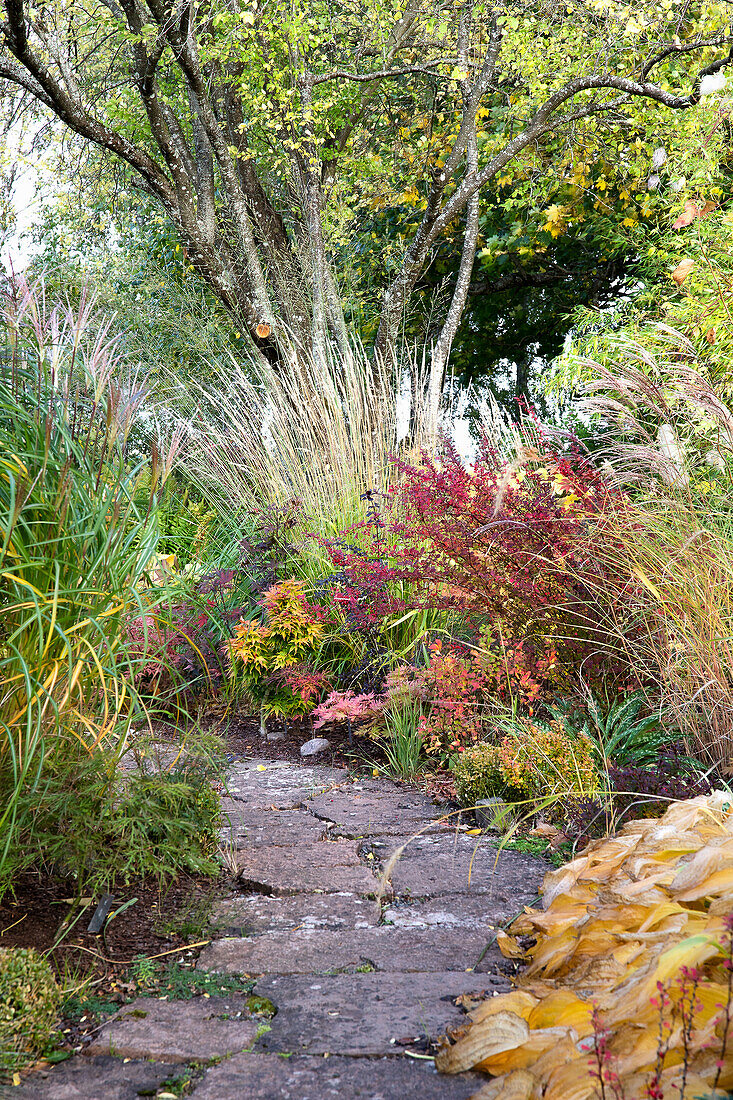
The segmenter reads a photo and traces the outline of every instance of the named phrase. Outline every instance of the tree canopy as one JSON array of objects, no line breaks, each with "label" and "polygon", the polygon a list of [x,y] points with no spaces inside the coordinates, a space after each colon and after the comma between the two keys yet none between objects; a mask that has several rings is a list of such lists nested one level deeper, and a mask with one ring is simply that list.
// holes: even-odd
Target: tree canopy
[{"label": "tree canopy", "polygon": [[[36,100],[75,133],[117,159],[164,210],[179,233],[187,264],[202,277],[261,353],[272,360],[316,349],[327,338],[347,346],[348,322],[342,302],[341,270],[354,262],[348,254],[352,226],[391,206],[405,207],[405,222],[394,235],[374,328],[373,349],[381,357],[391,355],[409,300],[441,247],[450,240],[456,255],[456,272],[433,343],[432,398],[439,394],[445,363],[467,302],[477,248],[484,234],[481,262],[502,252],[481,209],[481,191],[499,196],[505,214],[513,198],[506,188],[538,189],[538,179],[563,180],[567,195],[550,185],[538,230],[552,241],[577,221],[591,191],[597,203],[612,186],[623,204],[623,178],[646,173],[631,130],[642,104],[661,112],[684,112],[700,103],[702,81],[719,73],[731,62],[729,21],[725,5],[667,0],[629,4],[608,0],[533,0],[526,2],[387,0],[314,0],[293,4],[275,0],[54,0],[42,4],[5,0],[0,77]],[[582,158],[582,146],[610,125],[631,140],[616,143],[616,161]],[[509,277],[496,262],[484,264],[489,281]]]}]

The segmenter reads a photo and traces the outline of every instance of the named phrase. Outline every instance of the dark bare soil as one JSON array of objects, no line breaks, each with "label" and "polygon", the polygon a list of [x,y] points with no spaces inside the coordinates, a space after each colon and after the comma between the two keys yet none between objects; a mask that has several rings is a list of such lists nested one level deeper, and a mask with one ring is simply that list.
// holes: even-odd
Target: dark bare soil
[{"label": "dark bare soil", "polygon": [[102,974],[111,974],[131,964],[138,957],[178,951],[194,941],[213,901],[224,889],[223,881],[183,876],[167,884],[140,882],[109,888],[115,899],[111,909],[113,913],[125,903],[137,899],[122,914],[107,923],[104,934],[86,931],[100,898],[76,897],[73,882],[61,882],[40,875],[28,874],[19,880],[13,896],[6,896],[0,904],[0,947],[35,947],[40,953],[50,951],[49,959],[59,974],[73,970],[82,977],[93,971]]}]

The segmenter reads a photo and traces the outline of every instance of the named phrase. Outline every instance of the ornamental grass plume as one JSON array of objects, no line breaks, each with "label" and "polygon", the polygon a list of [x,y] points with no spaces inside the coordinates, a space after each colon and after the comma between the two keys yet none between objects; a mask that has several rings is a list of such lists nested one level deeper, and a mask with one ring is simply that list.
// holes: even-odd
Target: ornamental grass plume
[{"label": "ornamental grass plume", "polygon": [[[602,454],[609,477],[618,485],[634,487],[632,492],[612,497],[592,552],[602,569],[589,579],[589,593],[607,613],[602,626],[609,644],[637,671],[658,714],[685,734],[690,752],[726,772],[733,768],[733,527],[730,514],[730,491],[733,485],[733,415],[697,362],[692,345],[678,332],[662,329],[669,355],[658,357],[630,342],[619,342],[613,367],[585,363],[597,376],[586,387],[585,412],[605,423]],[[658,445],[658,427],[669,427],[677,444],[675,449]]]},{"label": "ornamental grass plume", "polygon": [[[328,343],[311,356],[272,365],[260,360],[216,369],[210,386],[190,384],[179,394],[187,426],[187,446],[181,461],[187,475],[224,516],[231,518],[299,501],[313,533],[331,537],[366,516],[363,493],[385,493],[393,480],[393,455],[401,446],[406,427],[398,423],[398,402],[404,377],[421,371],[408,352],[396,367],[369,360],[361,345],[355,341],[346,351]],[[419,449],[425,436],[419,396],[411,422],[411,445]]]}]

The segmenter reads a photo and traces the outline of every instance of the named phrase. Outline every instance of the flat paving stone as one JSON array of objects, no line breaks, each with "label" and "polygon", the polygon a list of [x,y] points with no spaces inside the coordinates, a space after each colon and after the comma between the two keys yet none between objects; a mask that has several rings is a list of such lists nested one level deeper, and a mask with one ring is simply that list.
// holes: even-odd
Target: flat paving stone
[{"label": "flat paving stone", "polygon": [[36,1072],[22,1086],[5,1090],[0,1085],[0,1096],[14,1100],[137,1100],[142,1095],[154,1096],[163,1081],[175,1078],[177,1070],[169,1065],[144,1061],[126,1061],[108,1055],[93,1057],[79,1057],[71,1059],[47,1070]]},{"label": "flat paving stone", "polygon": [[340,892],[344,891],[360,894],[374,894],[378,887],[377,880],[359,859],[357,843],[349,840],[340,840],[332,842],[322,841],[309,846],[306,851],[302,848],[263,848],[246,850],[238,854],[239,878],[243,885],[260,892],[285,895],[306,891]]},{"label": "flat paving stone", "polygon": [[454,835],[420,837],[407,845],[391,871],[390,878],[394,895],[427,898],[454,893],[462,893],[468,896],[486,895],[491,901],[509,904],[514,913],[535,899],[545,874],[551,867],[535,857],[509,850],[499,851],[490,841]]},{"label": "flat paving stone", "polygon": [[406,972],[459,971],[476,966],[487,944],[487,935],[464,928],[433,928],[425,930],[380,927],[376,928],[340,931],[318,930],[277,933],[251,939],[221,939],[213,941],[203,950],[196,968],[224,973],[269,974],[303,974],[356,969],[365,965],[382,972]]},{"label": "flat paving stone", "polygon": [[221,998],[213,997],[171,1002],[149,998],[139,998],[127,1005],[108,1021],[87,1049],[88,1054],[113,1054],[118,1057],[136,1059],[146,1058],[166,1063],[179,1063],[225,1057],[251,1047],[262,1021],[251,1018],[244,997]]},{"label": "flat paving stone", "polygon": [[309,799],[306,804],[311,812],[324,820],[335,822],[337,834],[358,837],[374,835],[406,835],[423,830],[432,831],[439,828],[444,812],[424,795],[417,791],[386,781],[367,781],[345,785]]},{"label": "flat paving stone", "polygon": [[294,765],[286,762],[262,760],[242,762],[234,764],[228,775],[226,793],[229,798],[246,803],[248,808],[296,808],[307,799],[314,797],[347,779],[349,775],[345,770],[323,766]]},{"label": "flat paving stone", "polygon": [[422,1036],[435,1037],[466,1018],[451,1000],[464,993],[509,991],[509,980],[501,975],[453,972],[427,974],[371,973],[317,977],[312,975],[274,976],[259,979],[254,992],[272,1000],[279,1010],[270,1023],[270,1030],[257,1041],[256,1050],[267,1052],[355,1055],[385,1055],[401,1050],[400,1039],[406,1045]]},{"label": "flat paving stone", "polygon": [[350,929],[376,926],[380,920],[380,906],[376,900],[360,897],[350,893],[310,894],[303,893],[285,897],[250,894],[222,900],[213,906],[210,928],[222,935],[253,936],[271,932],[280,932],[297,929]]},{"label": "flat paving stone", "polygon": [[478,895],[468,897],[461,893],[452,893],[423,900],[395,899],[385,907],[382,916],[384,922],[400,928],[417,930],[437,927],[470,929],[483,932],[487,936],[516,915],[521,907],[517,903],[516,896],[511,897],[507,894]]},{"label": "flat paving stone", "polygon": [[308,846],[324,838],[327,833],[327,824],[304,810],[264,810],[254,815],[232,800],[227,801],[237,809],[222,808],[223,825],[220,834],[223,844],[233,844],[237,850],[268,847]]},{"label": "flat paving stone", "polygon": [[414,1062],[405,1057],[348,1059],[340,1057],[320,1058],[305,1056],[281,1057],[275,1054],[241,1054],[208,1071],[203,1081],[194,1092],[197,1100],[324,1100],[396,1100],[466,1100],[486,1082],[486,1078],[476,1074],[464,1074],[460,1078],[439,1075],[431,1064]]}]

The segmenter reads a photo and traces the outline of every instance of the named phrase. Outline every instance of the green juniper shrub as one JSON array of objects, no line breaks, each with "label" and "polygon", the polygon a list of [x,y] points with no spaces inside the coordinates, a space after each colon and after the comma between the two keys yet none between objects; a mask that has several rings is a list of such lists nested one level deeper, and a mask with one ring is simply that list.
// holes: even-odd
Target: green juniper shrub
[{"label": "green juniper shrub", "polygon": [[57,1022],[61,1000],[61,993],[49,964],[31,948],[0,948],[0,1077],[33,1061],[42,1053],[49,1042]]}]

